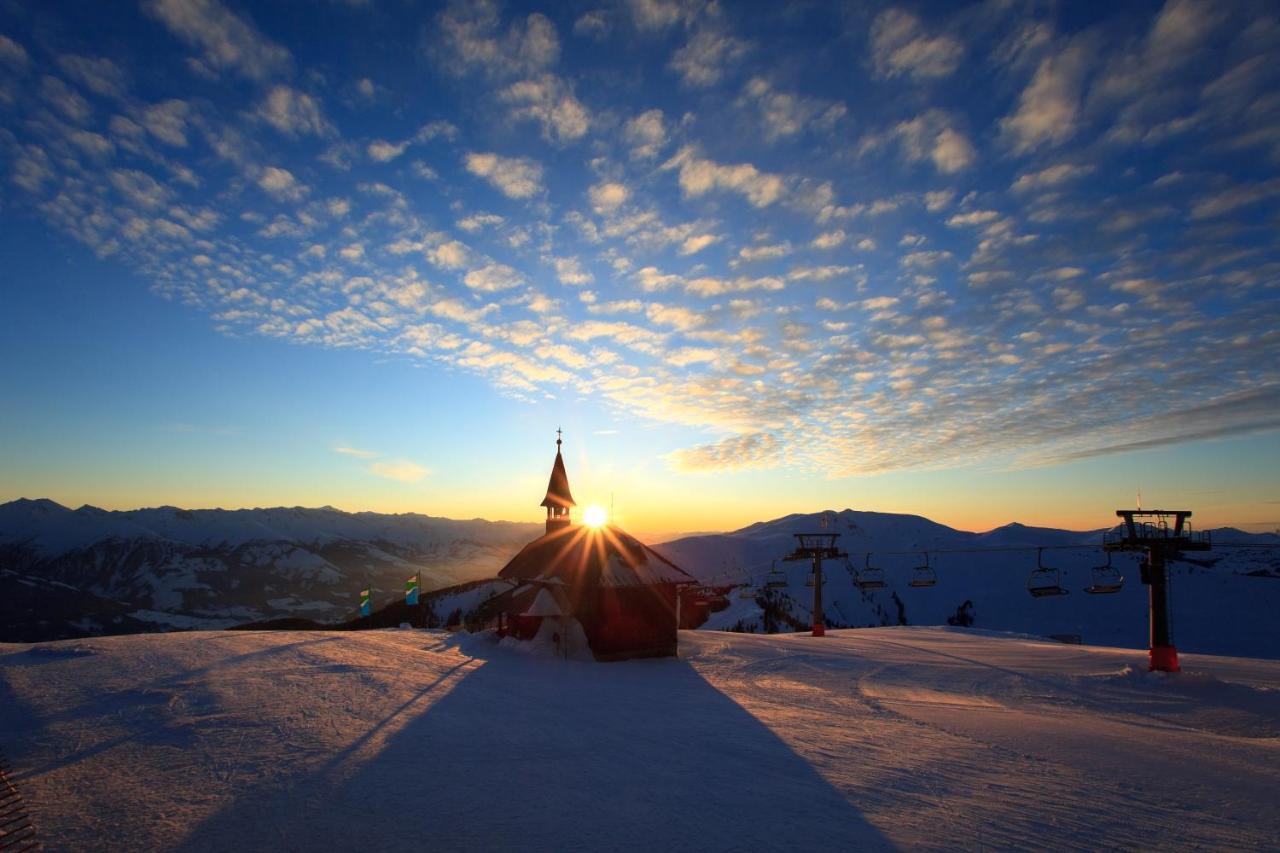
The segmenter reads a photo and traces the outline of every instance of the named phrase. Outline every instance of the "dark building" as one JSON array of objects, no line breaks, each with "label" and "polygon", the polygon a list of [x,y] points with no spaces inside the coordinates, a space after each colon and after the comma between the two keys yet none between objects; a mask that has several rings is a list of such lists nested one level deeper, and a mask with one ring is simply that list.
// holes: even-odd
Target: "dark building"
[{"label": "dark building", "polygon": [[[526,545],[500,572],[498,577],[516,582],[513,589],[490,602],[491,612],[498,615],[500,633],[528,640],[544,629],[544,620],[555,619],[560,627],[578,623],[596,660],[676,655],[678,587],[696,582],[684,570],[614,525],[591,527],[570,522],[569,509],[574,506],[558,438],[556,455],[546,495],[541,505],[547,509],[546,534]],[[561,629],[556,635],[568,639],[568,633]]]}]

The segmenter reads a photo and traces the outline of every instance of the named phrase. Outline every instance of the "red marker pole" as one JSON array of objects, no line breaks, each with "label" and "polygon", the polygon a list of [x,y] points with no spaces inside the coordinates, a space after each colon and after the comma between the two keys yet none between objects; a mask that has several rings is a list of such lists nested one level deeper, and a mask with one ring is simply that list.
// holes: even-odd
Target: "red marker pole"
[{"label": "red marker pole", "polygon": [[813,558],[814,574],[814,598],[813,613],[812,636],[817,637],[825,637],[825,624],[822,597],[823,580],[822,575],[822,557],[816,553]]},{"label": "red marker pole", "polygon": [[1150,630],[1149,671],[1180,672],[1177,652],[1171,637],[1167,566],[1163,550],[1157,546],[1147,549],[1147,571],[1149,582],[1149,620]]}]

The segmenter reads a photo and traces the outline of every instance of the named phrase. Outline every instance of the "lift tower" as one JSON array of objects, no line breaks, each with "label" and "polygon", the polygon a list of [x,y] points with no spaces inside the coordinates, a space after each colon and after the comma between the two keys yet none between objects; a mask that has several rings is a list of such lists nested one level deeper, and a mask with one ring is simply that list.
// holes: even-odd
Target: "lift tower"
[{"label": "lift tower", "polygon": [[825,635],[825,623],[822,598],[822,560],[844,558],[848,556],[837,548],[834,541],[841,535],[836,533],[796,533],[797,546],[795,551],[782,559],[789,561],[811,560],[813,567],[814,594],[812,636],[821,637]]},{"label": "lift tower", "polygon": [[1124,520],[1119,530],[1104,534],[1104,551],[1139,551],[1145,553],[1145,561],[1141,569],[1141,582],[1149,587],[1149,670],[1169,672],[1181,671],[1171,633],[1167,559],[1178,557],[1182,551],[1210,550],[1211,542],[1208,532],[1193,533],[1187,521],[1192,515],[1192,511],[1142,510],[1117,510],[1116,515]]}]

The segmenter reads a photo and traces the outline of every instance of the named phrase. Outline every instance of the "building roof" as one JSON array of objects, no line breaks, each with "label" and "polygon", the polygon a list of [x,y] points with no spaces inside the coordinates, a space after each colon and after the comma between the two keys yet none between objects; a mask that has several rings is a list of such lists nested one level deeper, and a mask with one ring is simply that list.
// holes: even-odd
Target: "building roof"
[{"label": "building roof", "polygon": [[569,507],[576,506],[570,491],[567,474],[559,447],[561,442],[557,439],[557,450],[547,490],[546,496],[540,505],[544,507]]},{"label": "building roof", "polygon": [[590,528],[582,525],[570,525],[550,532],[526,545],[499,573],[499,577],[509,580],[561,581],[567,586],[631,587],[671,583],[695,583],[694,579],[672,562],[617,527]]}]

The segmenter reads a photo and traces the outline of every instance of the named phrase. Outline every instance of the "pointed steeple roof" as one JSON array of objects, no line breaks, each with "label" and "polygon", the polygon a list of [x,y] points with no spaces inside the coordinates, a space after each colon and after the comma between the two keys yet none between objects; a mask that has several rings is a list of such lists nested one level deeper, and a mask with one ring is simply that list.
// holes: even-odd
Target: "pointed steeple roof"
[{"label": "pointed steeple roof", "polygon": [[557,450],[547,490],[546,496],[540,505],[544,507],[569,507],[576,506],[570,491],[568,479],[560,449],[562,442],[560,437],[561,431],[557,429]]}]

